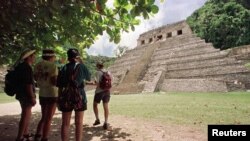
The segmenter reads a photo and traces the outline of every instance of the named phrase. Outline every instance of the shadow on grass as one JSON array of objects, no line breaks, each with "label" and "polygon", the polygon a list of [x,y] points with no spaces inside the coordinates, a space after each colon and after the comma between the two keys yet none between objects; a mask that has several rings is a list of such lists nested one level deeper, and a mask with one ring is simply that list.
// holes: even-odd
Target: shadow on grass
[{"label": "shadow on grass", "polygon": [[[93,127],[92,125],[83,124],[83,140],[86,141],[96,140],[97,141],[118,141],[122,140],[126,141],[130,141],[132,140],[128,138],[132,135],[131,134],[121,131],[121,128],[112,128],[112,126],[110,130],[103,130],[102,126]],[[18,126],[20,118],[20,115],[7,115],[5,116],[0,116],[0,141],[15,141],[16,136],[18,131]],[[61,118],[59,113],[56,113],[54,118],[53,118],[50,135],[49,137],[49,141],[60,141]],[[29,127],[30,129],[30,133],[35,134],[37,125],[40,119],[40,113],[33,113],[32,116],[32,120]],[[74,128],[75,130],[74,124],[72,124],[70,130],[70,141],[74,140]]]}]

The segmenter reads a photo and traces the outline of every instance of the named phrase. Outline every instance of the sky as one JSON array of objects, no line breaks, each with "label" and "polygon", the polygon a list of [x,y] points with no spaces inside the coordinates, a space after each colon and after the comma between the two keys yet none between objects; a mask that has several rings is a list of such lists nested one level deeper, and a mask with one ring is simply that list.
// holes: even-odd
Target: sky
[{"label": "sky", "polygon": [[109,37],[107,34],[103,34],[103,36],[99,36],[98,40],[88,49],[87,48],[87,53],[90,55],[99,55],[103,56],[114,57],[114,50],[115,50],[117,46],[125,46],[131,49],[135,48],[137,44],[137,40],[139,37],[139,35],[150,30],[169,24],[184,20],[189,16],[196,10],[203,6],[204,4],[207,0],[166,0],[162,3],[158,2],[161,0],[157,0],[155,2],[157,6],[158,4],[159,10],[159,12],[155,15],[149,19],[141,21],[140,25],[136,26],[135,27],[135,31],[130,31],[129,33],[125,32],[124,31],[121,35],[121,40],[119,44],[116,44],[112,42],[109,42]]}]

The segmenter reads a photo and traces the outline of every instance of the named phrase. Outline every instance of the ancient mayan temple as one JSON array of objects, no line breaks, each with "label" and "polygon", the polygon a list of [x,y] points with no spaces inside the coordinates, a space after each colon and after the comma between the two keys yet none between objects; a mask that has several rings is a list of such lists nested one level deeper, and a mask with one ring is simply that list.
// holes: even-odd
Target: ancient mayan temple
[{"label": "ancient mayan temple", "polygon": [[250,71],[245,64],[250,60],[250,45],[222,51],[213,47],[212,43],[209,43],[193,34],[189,26],[185,21],[183,21],[173,24],[164,26],[147,32],[140,35],[137,43],[137,47],[131,50],[128,50],[122,57],[118,58],[115,62],[109,69],[112,73],[114,77],[114,83],[113,92],[128,93],[153,92],[157,91],[192,92],[224,92],[240,90],[246,90],[250,88]]}]

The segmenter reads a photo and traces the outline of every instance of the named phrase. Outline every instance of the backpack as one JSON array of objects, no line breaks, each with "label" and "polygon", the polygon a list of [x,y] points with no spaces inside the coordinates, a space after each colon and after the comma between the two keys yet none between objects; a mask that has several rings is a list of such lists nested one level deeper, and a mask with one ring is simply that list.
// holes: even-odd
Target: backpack
[{"label": "backpack", "polygon": [[104,90],[109,90],[112,86],[111,77],[109,73],[107,72],[102,71],[102,73],[103,73],[99,83],[100,84],[100,88]]},{"label": "backpack", "polygon": [[[65,86],[61,88],[63,90],[59,93],[58,100],[58,109],[61,111],[65,109],[67,109],[73,107],[75,109],[81,109],[84,103],[82,102],[83,98],[79,92],[79,85],[78,87],[75,81],[76,77],[76,76],[79,70],[80,65],[78,64],[77,64],[74,69],[70,71],[68,78],[69,78],[69,82]],[[64,76],[66,74],[65,72]],[[67,72],[67,67],[66,70]],[[61,73],[62,75],[62,72]]]},{"label": "backpack", "polygon": [[18,82],[17,78],[18,76],[17,71],[15,68],[12,70],[7,70],[7,74],[5,76],[5,83],[4,92],[9,96],[14,96],[16,93],[18,89],[18,85],[17,82]]}]

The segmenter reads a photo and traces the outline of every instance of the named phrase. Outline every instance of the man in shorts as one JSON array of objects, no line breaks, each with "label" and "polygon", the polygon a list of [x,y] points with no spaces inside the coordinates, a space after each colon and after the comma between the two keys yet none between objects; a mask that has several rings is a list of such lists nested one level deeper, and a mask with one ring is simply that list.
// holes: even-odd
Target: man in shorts
[{"label": "man in shorts", "polygon": [[[98,105],[101,101],[103,102],[104,114],[105,122],[104,120],[103,129],[106,130],[107,130],[109,125],[108,123],[109,109],[108,104],[110,100],[110,90],[102,90],[104,89],[100,88],[100,84],[101,78],[103,74],[103,72],[105,72],[107,71],[103,69],[104,67],[103,63],[101,62],[99,62],[96,64],[97,70],[95,77],[96,88],[95,93],[93,105],[93,108],[96,120],[95,121],[93,124],[95,126],[100,124],[100,121],[98,111]],[[109,75],[111,75],[110,73]]]}]

